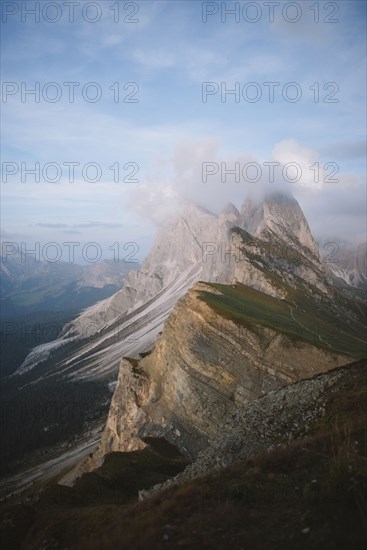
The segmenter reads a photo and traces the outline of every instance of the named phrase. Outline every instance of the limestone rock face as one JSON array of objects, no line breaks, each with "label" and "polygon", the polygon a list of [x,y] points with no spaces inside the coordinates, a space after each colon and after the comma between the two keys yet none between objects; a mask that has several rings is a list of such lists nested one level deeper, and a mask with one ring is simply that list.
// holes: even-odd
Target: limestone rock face
[{"label": "limestone rock face", "polygon": [[[134,425],[132,445],[136,436],[142,438],[160,435],[178,446],[186,455],[195,456],[200,447],[214,436],[219,422],[236,411],[238,407],[256,399],[270,391],[345,363],[348,357],[321,349],[307,343],[300,344],[295,352],[294,345],[288,336],[266,327],[257,326],[253,329],[241,326],[215,313],[199,296],[201,291],[208,290],[205,284],[198,283],[176,305],[165,325],[165,329],[151,354],[139,361],[139,379],[143,385],[150,384],[150,392],[145,389],[143,399],[139,398],[141,410],[139,415],[135,410],[133,424],[127,419],[127,426]],[[121,366],[121,377],[125,379],[130,368],[124,360]],[[119,421],[125,423],[124,408]],[[125,395],[122,401],[124,407],[129,400]],[[125,438],[124,449],[130,443]],[[131,391],[136,394],[134,384]]]},{"label": "limestone rock face", "polygon": [[95,308],[91,308],[65,328],[65,332],[73,328],[74,332],[82,331],[83,323],[88,319],[92,319],[96,328],[113,320],[123,312],[127,313],[145,304],[158,295],[162,290],[176,281],[179,275],[201,262],[202,253],[201,246],[207,235],[211,235],[215,238],[217,233],[213,229],[216,225],[217,219],[215,215],[194,204],[188,204],[182,215],[175,223],[160,229],[156,237],[152,250],[143,263],[140,270],[130,272],[126,278],[124,287],[107,301],[101,303]]},{"label": "limestone rock face", "polygon": [[114,394],[106,427],[99,447],[93,456],[75,474],[100,466],[104,455],[113,451],[128,451],[140,449],[146,443],[153,445],[163,440],[176,447],[184,454],[192,459],[215,440],[218,426],[234,415],[239,408],[274,390],[348,362],[348,357],[306,342],[294,343],[288,335],[260,324],[252,326],[243,326],[216,313],[201,297],[201,292],[221,293],[204,283],[197,283],[176,305],[166,322],[164,331],[150,354],[138,361],[122,359],[118,383]]},{"label": "limestone rock face", "polygon": [[[139,439],[134,437],[135,427],[139,422],[143,421],[143,406],[151,399],[154,394],[154,386],[143,369],[139,367],[138,362],[134,360],[123,359],[115,392],[105,430],[106,445],[113,451],[118,450],[128,451],[142,448],[146,445]],[[120,422],[123,417],[124,421]]]},{"label": "limestone rock face", "polygon": [[308,256],[312,255],[317,257],[317,248],[306,219],[297,201],[293,198],[282,193],[273,193],[266,196],[265,200],[258,205],[253,205],[250,201],[246,201],[243,209],[242,226],[251,234],[260,238],[267,240],[272,234],[277,236],[287,243],[293,246],[298,242],[302,247],[302,252]]},{"label": "limestone rock face", "polygon": [[221,224],[227,224],[228,227],[232,226],[239,225],[240,218],[241,216],[239,210],[232,204],[234,203],[229,202],[223,210],[220,215],[219,219]]},{"label": "limestone rock face", "polygon": [[268,449],[275,445],[285,443],[306,435],[317,421],[325,415],[325,399],[332,393],[337,393],[339,385],[351,379],[367,369],[367,362],[363,361],[324,373],[307,380],[303,380],[288,387],[272,391],[265,396],[241,407],[231,417],[227,417],[217,430],[214,438],[209,446],[198,454],[198,458],[180,474],[164,483],[155,486],[149,490],[141,491],[139,495],[141,499],[151,496],[171,487],[177,486],[188,481],[220,469],[249,456]]}]

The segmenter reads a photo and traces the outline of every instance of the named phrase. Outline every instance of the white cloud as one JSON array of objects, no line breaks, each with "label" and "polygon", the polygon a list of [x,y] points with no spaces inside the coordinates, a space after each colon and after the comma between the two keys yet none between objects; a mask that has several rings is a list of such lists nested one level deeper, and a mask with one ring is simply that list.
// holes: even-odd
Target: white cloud
[{"label": "white cloud", "polygon": [[310,148],[301,145],[294,139],[287,139],[276,144],[273,150],[272,155],[274,159],[280,162],[283,166],[290,165],[288,174],[290,179],[298,180],[297,185],[305,186],[314,189],[318,189],[322,188],[325,177],[325,172],[323,168],[320,164],[320,160],[318,154]]},{"label": "white cloud", "polygon": [[[284,140],[276,144],[269,158],[259,158],[249,153],[225,154],[218,138],[195,141],[185,140],[177,145],[169,158],[162,158],[157,164],[155,177],[135,188],[132,196],[131,205],[135,211],[159,224],[169,221],[178,214],[186,199],[194,201],[218,214],[229,200],[239,207],[248,195],[260,197],[265,193],[274,190],[283,190],[294,194],[304,209],[313,231],[318,236],[338,235],[343,238],[362,240],[365,233],[366,208],[365,189],[362,179],[353,173],[337,173],[338,183],[329,183],[322,180],[331,174],[323,169],[317,152],[293,139]],[[224,184],[221,180],[222,173],[221,162],[226,162],[226,168],[230,170],[239,162],[241,169],[248,163],[257,163],[263,170],[262,178],[256,183],[242,180],[236,184],[230,175]],[[293,184],[282,178],[282,165],[295,161],[302,169],[302,177],[300,183]],[[269,183],[268,170],[263,163],[276,159],[281,165],[279,169],[275,168],[275,179],[273,183]],[[203,162],[210,162],[217,171],[211,176],[207,176],[207,183],[202,183]],[[320,162],[320,182],[316,184],[313,178],[314,174],[309,168],[316,162]]]}]

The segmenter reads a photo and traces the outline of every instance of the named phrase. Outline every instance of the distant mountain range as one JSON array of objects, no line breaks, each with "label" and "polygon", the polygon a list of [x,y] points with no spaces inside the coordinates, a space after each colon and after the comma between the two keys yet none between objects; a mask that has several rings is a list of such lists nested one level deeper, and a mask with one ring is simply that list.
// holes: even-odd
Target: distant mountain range
[{"label": "distant mountain range", "polygon": [[131,268],[136,268],[138,264],[130,264],[109,260],[83,265],[78,265],[74,263],[37,261],[34,257],[30,256],[23,258],[18,254],[7,257],[0,256],[1,298],[1,317],[4,319],[17,315],[33,312],[72,310],[76,312],[92,305],[116,292],[122,285],[125,277]]},{"label": "distant mountain range", "polygon": [[124,262],[104,261],[82,265],[64,262],[56,262],[36,261],[35,257],[30,255],[23,257],[19,253],[0,258],[0,287],[1,291],[0,306],[1,369],[0,376],[1,380],[20,366],[31,349],[56,338],[61,331],[64,324],[80,314],[83,310],[112,295],[121,287],[128,272],[139,265]]},{"label": "distant mountain range", "polygon": [[[328,270],[332,276],[335,283],[341,286],[347,287],[351,287],[362,290],[365,294],[367,290],[367,243],[360,243],[359,245],[355,246],[343,243],[338,244],[338,240],[334,240],[335,250],[336,248],[334,261],[327,262]],[[329,244],[329,249],[333,248]]]}]

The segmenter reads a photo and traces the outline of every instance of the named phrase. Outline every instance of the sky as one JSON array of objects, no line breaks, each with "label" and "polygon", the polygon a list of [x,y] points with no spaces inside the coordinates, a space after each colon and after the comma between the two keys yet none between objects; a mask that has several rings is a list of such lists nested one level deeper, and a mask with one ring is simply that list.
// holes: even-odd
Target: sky
[{"label": "sky", "polygon": [[365,185],[366,117],[365,81],[366,67],[366,5],[365,1],[231,2],[202,2],[197,0],[95,1],[66,2],[61,0],[36,2],[1,1],[2,96],[1,203],[2,240],[20,247],[22,243],[47,260],[48,243],[56,243],[65,261],[72,242],[77,261],[85,261],[84,249],[92,242],[97,256],[125,258],[132,251],[140,261],[149,251],[158,225],[166,222],[182,199],[191,199],[218,213],[229,200],[240,206],[247,196],[262,190],[288,188],[299,201],[316,238],[335,238],[355,242],[366,240],[366,189]]}]

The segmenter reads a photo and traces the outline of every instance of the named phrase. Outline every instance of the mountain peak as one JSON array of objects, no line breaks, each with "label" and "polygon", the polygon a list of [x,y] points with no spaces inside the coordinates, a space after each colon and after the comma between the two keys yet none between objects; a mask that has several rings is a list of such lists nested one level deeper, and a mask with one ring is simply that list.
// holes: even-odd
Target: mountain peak
[{"label": "mountain peak", "polygon": [[228,215],[229,214],[233,214],[237,216],[241,215],[240,214],[239,210],[236,207],[232,202],[228,202],[222,211],[222,214]]},{"label": "mountain peak", "polygon": [[289,193],[284,192],[280,191],[272,191],[274,192],[270,192],[265,195],[265,201],[263,202],[271,202],[279,204],[284,206],[293,205],[298,205],[299,207],[298,203],[294,197]]},{"label": "mountain peak", "polygon": [[233,203],[229,202],[228,202],[224,209],[222,211],[219,218],[220,223],[225,224],[228,228],[228,224],[232,226],[234,225],[238,225],[241,215],[239,211]]},{"label": "mountain peak", "polygon": [[193,201],[185,201],[178,217],[178,219],[182,218],[193,219],[200,219],[209,216],[214,219],[216,219],[216,215],[203,206]]},{"label": "mountain peak", "polygon": [[272,192],[267,194],[261,203],[253,204],[251,200],[247,199],[242,207],[242,227],[251,234],[262,239],[267,240],[273,236],[277,236],[289,244],[295,245],[295,239],[304,247],[314,254],[316,249],[316,245],[305,217],[299,204],[295,198],[289,194],[282,192]]}]

